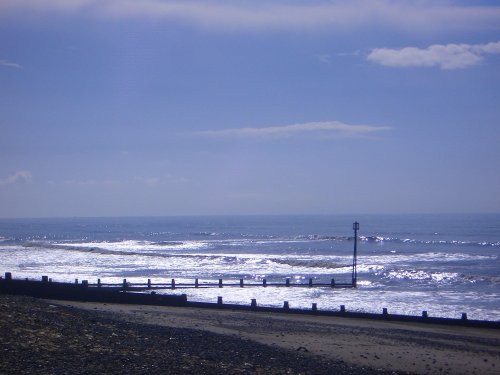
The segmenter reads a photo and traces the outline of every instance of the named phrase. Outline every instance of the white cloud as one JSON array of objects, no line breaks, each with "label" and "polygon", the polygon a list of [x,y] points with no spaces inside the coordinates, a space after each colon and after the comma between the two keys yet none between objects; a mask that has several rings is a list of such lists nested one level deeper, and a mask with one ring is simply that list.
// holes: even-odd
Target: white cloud
[{"label": "white cloud", "polygon": [[31,183],[32,181],[32,175],[30,171],[21,170],[23,171],[18,171],[11,175],[3,179],[0,179],[0,185],[5,185],[24,184]]},{"label": "white cloud", "polygon": [[361,136],[370,134],[381,131],[391,129],[386,126],[358,125],[352,125],[346,124],[336,121],[329,122],[314,122],[271,127],[255,128],[238,128],[218,130],[210,130],[191,133],[192,135],[210,137],[227,137],[250,138],[273,139],[295,137],[301,137],[310,136],[322,138],[327,138],[343,136]]},{"label": "white cloud", "polygon": [[500,6],[467,6],[455,4],[446,0],[425,1],[405,0],[334,0],[330,1],[322,0],[299,1],[295,0],[276,0],[262,1],[236,0],[230,1],[214,0],[45,0],[1,0],[0,5],[0,15],[20,11],[24,14],[31,14],[35,12],[83,13],[108,18],[151,18],[181,21],[200,26],[219,29],[261,30],[272,29],[297,29],[301,28],[318,29],[327,27],[355,29],[369,25],[376,27],[385,26],[409,31],[426,32],[435,29],[478,29],[490,28],[498,29],[500,25]]},{"label": "white cloud", "polygon": [[0,66],[8,67],[9,68],[13,68],[22,69],[23,67],[19,64],[6,60],[2,59],[1,61],[0,59]]},{"label": "white cloud", "polygon": [[483,56],[487,54],[500,54],[500,41],[486,44],[478,44],[474,45],[464,44],[460,44],[432,45],[424,49],[413,47],[407,47],[400,49],[377,48],[371,51],[367,58],[369,60],[385,66],[396,67],[438,67],[449,70],[467,68],[478,64],[483,60]]}]

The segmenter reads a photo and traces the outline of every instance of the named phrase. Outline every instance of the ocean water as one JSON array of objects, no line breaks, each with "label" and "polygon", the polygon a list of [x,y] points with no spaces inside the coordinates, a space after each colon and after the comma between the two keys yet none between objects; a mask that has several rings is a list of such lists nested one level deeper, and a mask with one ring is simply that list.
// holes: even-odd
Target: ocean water
[{"label": "ocean water", "polygon": [[14,278],[40,279],[44,274],[56,281],[88,280],[91,284],[100,278],[103,283],[138,282],[169,283],[173,277],[177,283],[215,282],[222,278],[226,282],[262,283],[264,278],[270,283],[284,283],[287,277],[292,284],[307,284],[311,277],[314,283],[329,283],[333,277],[339,283],[351,283],[354,237],[352,222],[360,222],[358,242],[358,287],[346,289],[323,287],[306,288],[238,287],[161,290],[162,293],[186,293],[189,300],[215,302],[220,295],[226,303],[249,304],[254,297],[259,305],[283,307],[283,301],[289,301],[290,307],[309,308],[316,302],[319,310],[338,310],[341,304],[351,311],[381,312],[384,307],[391,313],[420,315],[424,309],[431,316],[459,318],[464,311],[470,319],[500,320],[500,214],[484,215],[371,215],[168,217],[40,219],[0,219],[0,272],[12,272]]}]

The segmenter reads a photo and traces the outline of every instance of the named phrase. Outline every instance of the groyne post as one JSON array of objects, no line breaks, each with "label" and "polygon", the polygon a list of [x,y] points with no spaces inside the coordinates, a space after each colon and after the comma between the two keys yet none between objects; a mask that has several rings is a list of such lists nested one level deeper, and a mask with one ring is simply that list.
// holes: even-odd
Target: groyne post
[{"label": "groyne post", "polygon": [[171,288],[174,289],[175,289],[176,286],[175,279],[171,279]]},{"label": "groyne post", "polygon": [[75,279],[75,284],[78,284],[79,283],[78,279]]},{"label": "groyne post", "polygon": [[382,314],[385,316],[388,315],[388,309],[387,308],[383,308]]},{"label": "groyne post", "polygon": [[313,312],[317,312],[317,303],[312,303],[312,310]]},{"label": "groyne post", "polygon": [[147,286],[149,290],[151,287],[151,279],[148,279],[147,282]]},{"label": "groyne post", "polygon": [[334,288],[335,286],[335,280],[333,277],[331,280],[331,287]]},{"label": "groyne post", "polygon": [[286,287],[290,287],[290,279],[288,278],[286,278],[286,284],[285,282]]},{"label": "groyne post", "polygon": [[218,296],[217,299],[217,303],[218,305],[222,305],[223,304],[223,300],[222,296]]},{"label": "groyne post", "polygon": [[340,305],[340,313],[344,314],[346,312],[345,305]]},{"label": "groyne post", "polygon": [[222,288],[223,286],[223,279],[219,279],[219,288]]},{"label": "groyne post", "polygon": [[427,319],[428,317],[428,312],[426,311],[422,311],[422,317],[423,319]]},{"label": "groyne post", "polygon": [[125,279],[123,279],[122,287],[124,290],[127,289],[127,280]]},{"label": "groyne post", "polygon": [[284,304],[283,309],[286,311],[290,310],[289,309],[289,303],[288,301],[284,301]]},{"label": "groyne post", "polygon": [[467,313],[462,313],[461,319],[463,320],[461,321],[466,321],[468,320]]},{"label": "groyne post", "polygon": [[101,281],[100,277],[97,281],[97,286],[100,287],[101,287]]},{"label": "groyne post", "polygon": [[5,272],[5,280],[7,281],[11,281],[12,279],[12,273],[10,272]]},{"label": "groyne post", "polygon": [[257,306],[256,299],[251,299],[251,308],[254,308],[254,310]]},{"label": "groyne post", "polygon": [[311,277],[309,280],[309,287],[312,287],[313,285],[313,280]]},{"label": "groyne post", "polygon": [[198,288],[199,286],[199,281],[197,277],[195,280],[195,288]]},{"label": "groyne post", "polygon": [[48,276],[42,276],[42,282],[44,283],[48,283]]},{"label": "groyne post", "polygon": [[267,281],[264,277],[263,282],[263,287],[267,287]]},{"label": "groyne post", "polygon": [[242,279],[240,279],[240,287],[243,288],[244,286],[244,280]]},{"label": "groyne post", "polygon": [[82,280],[82,285],[84,288],[88,288],[88,280]]}]

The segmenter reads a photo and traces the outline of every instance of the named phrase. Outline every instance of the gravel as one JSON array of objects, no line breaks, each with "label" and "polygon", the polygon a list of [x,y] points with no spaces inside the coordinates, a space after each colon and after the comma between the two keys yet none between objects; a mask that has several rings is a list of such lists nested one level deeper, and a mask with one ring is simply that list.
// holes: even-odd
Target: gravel
[{"label": "gravel", "polygon": [[251,341],[193,329],[163,327],[122,321],[108,314],[51,305],[47,302],[29,297],[0,295],[0,374],[231,374],[387,374],[378,370],[352,366],[342,361],[330,361],[310,355],[305,350],[289,351],[268,346]]}]

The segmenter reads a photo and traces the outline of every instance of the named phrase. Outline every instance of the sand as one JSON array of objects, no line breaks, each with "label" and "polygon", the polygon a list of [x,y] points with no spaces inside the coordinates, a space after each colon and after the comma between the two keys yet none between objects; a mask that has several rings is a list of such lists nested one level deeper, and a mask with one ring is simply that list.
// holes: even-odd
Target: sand
[{"label": "sand", "polygon": [[431,324],[376,321],[338,317],[307,316],[279,313],[250,312],[226,310],[172,307],[146,306],[50,301],[55,305],[87,310],[109,314],[116,320],[170,327],[194,329],[250,340],[276,348],[282,348],[296,353],[300,352],[330,360],[340,361],[357,366],[380,370],[421,374],[479,374],[483,375],[500,373],[500,330],[496,329],[457,327]]}]

